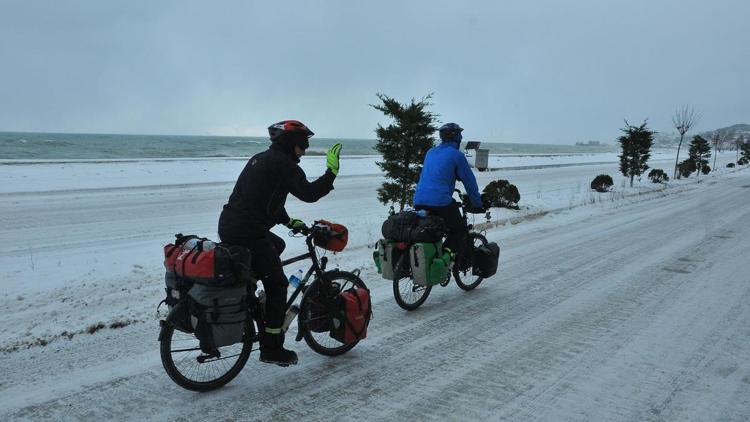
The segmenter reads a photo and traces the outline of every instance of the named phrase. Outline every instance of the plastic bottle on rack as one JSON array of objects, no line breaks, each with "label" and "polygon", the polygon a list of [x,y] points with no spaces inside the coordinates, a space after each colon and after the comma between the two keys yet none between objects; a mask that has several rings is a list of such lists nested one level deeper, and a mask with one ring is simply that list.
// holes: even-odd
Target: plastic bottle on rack
[{"label": "plastic bottle on rack", "polygon": [[288,277],[289,284],[293,286],[295,289],[300,285],[301,281],[304,276],[304,270],[300,268],[295,273]]},{"label": "plastic bottle on rack", "polygon": [[200,239],[196,238],[192,238],[185,242],[182,247],[183,249],[190,250],[196,247],[196,246],[200,241]]},{"label": "plastic bottle on rack", "polygon": [[286,313],[284,321],[281,328],[282,332],[286,332],[294,319],[298,315],[299,311],[299,307],[295,304],[296,305],[292,305]]},{"label": "plastic bottle on rack", "polygon": [[266,297],[265,291],[264,290],[260,290],[257,294],[257,296],[261,312],[261,315],[265,315]]}]

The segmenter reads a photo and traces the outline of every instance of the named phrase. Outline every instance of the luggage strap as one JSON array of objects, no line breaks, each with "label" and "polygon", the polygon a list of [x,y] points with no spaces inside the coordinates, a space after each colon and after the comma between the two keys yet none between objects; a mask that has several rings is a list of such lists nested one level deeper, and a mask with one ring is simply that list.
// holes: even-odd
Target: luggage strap
[{"label": "luggage strap", "polygon": [[[182,263],[182,274],[181,278],[185,278],[185,265],[187,260],[190,256],[196,249],[201,242],[199,242],[189,251]],[[176,275],[176,263],[177,265],[176,259],[174,265],[175,273]]]}]

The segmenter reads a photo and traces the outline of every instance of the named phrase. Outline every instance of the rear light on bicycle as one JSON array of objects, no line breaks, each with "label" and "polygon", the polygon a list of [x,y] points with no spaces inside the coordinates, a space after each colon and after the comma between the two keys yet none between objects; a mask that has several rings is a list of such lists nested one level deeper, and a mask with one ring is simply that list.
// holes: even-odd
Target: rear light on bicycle
[{"label": "rear light on bicycle", "polygon": [[399,242],[395,244],[395,246],[396,248],[403,251],[404,250],[408,249],[408,244],[404,242]]}]

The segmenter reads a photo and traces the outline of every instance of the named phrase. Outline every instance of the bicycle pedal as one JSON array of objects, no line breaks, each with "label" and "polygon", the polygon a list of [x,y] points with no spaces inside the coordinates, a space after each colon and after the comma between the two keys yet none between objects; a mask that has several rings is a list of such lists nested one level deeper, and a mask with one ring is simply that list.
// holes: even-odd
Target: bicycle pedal
[{"label": "bicycle pedal", "polygon": [[217,358],[221,357],[221,355],[218,351],[210,353],[201,355],[196,358],[197,362],[201,364],[210,359]]}]

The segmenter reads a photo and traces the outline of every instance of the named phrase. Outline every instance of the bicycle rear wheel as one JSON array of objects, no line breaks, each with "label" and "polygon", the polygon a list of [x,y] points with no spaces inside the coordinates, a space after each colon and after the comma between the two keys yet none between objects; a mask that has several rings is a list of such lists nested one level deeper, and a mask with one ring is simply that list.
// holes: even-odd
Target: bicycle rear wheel
[{"label": "bicycle rear wheel", "polygon": [[160,335],[160,348],[161,360],[165,370],[171,379],[180,386],[188,390],[201,392],[210,391],[222,387],[236,377],[243,368],[250,356],[255,329],[252,321],[248,319],[243,342],[219,348],[220,355],[215,357],[208,357],[200,350],[199,342],[193,334],[178,330],[170,323],[164,320]]},{"label": "bicycle rear wheel", "polygon": [[462,289],[466,291],[474,289],[483,281],[483,277],[478,276],[473,274],[473,250],[481,246],[486,246],[488,242],[484,236],[478,233],[472,232],[468,234],[468,240],[465,247],[469,248],[461,252],[463,256],[459,256],[453,268],[453,274],[457,285]]},{"label": "bicycle rear wheel", "polygon": [[422,286],[414,284],[411,274],[409,259],[408,254],[402,254],[397,261],[394,271],[393,291],[395,300],[400,307],[409,311],[415,310],[425,302],[431,291],[432,286]]},{"label": "bicycle rear wheel", "polygon": [[[356,275],[349,272],[335,270],[324,273],[328,282],[323,282],[319,279],[314,280],[309,286],[300,304],[300,311],[299,315],[301,327],[304,331],[303,338],[310,348],[320,354],[328,356],[335,356],[343,354],[355,347],[358,342],[347,344],[342,343],[330,336],[331,322],[331,316],[328,310],[328,301],[333,297],[341,292],[351,288],[366,288],[365,283]],[[320,290],[330,282],[331,290],[326,294]]]}]

